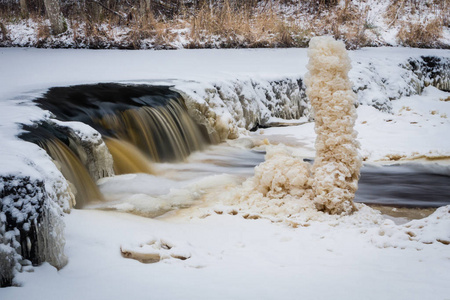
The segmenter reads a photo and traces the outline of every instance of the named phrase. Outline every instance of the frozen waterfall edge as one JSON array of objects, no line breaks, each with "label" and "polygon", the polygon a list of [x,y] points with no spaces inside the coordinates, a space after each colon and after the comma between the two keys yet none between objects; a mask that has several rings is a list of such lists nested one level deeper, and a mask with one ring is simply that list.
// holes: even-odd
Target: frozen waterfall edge
[{"label": "frozen waterfall edge", "polygon": [[[23,162],[31,171],[38,174],[18,176],[0,173],[0,286],[12,285],[15,271],[26,271],[31,265],[47,261],[59,269],[68,261],[64,256],[63,211],[68,211],[73,200],[73,195],[67,182],[48,156],[43,153],[41,162]],[[303,78],[299,76],[276,80],[255,79],[247,78],[207,84],[201,83],[180,84],[173,88],[183,96],[189,114],[200,124],[204,125],[208,132],[217,142],[238,137],[240,133],[259,127],[270,126],[271,118],[296,119],[303,117],[307,120],[313,120],[310,103],[306,96]],[[411,58],[393,67],[401,79],[397,81],[392,80],[379,70],[376,63],[364,62],[354,68],[350,75],[359,104],[373,106],[382,111],[390,112],[392,108],[390,101],[409,95],[420,94],[425,87],[431,85],[445,91],[450,91],[450,57],[421,56]],[[70,133],[76,143],[82,145],[83,153],[79,153],[80,157],[86,156],[84,164],[88,166],[89,172],[94,179],[113,174],[110,157],[102,142],[91,133],[86,134],[92,128],[77,121]],[[30,204],[32,213],[22,212],[25,217],[20,224],[11,221],[11,210],[15,208],[9,204],[15,201]],[[22,251],[31,251],[40,244],[36,261],[28,254],[21,255]],[[39,165],[44,162],[53,165],[46,173]],[[36,244],[29,242],[29,235],[37,235]],[[48,234],[51,227],[55,234]],[[102,169],[99,165],[108,166]],[[25,234],[20,235],[21,229]]]}]

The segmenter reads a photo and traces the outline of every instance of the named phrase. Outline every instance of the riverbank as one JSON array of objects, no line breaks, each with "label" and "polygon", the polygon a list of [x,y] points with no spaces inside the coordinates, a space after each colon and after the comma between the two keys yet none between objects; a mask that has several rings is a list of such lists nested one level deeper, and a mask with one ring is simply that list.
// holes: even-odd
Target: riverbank
[{"label": "riverbank", "polygon": [[49,21],[42,12],[42,8],[29,7],[26,13],[20,11],[19,4],[6,0],[0,3],[0,47],[78,48],[97,49],[188,49],[211,48],[264,48],[307,47],[309,41],[313,36],[330,35],[337,39],[344,41],[348,49],[357,49],[362,47],[401,46],[448,49],[450,45],[450,15],[448,11],[449,0],[439,1],[360,0],[356,1],[238,1],[228,0],[211,2],[207,5],[198,0],[194,6],[191,1],[164,1],[169,7],[163,6],[163,1],[152,1],[147,8],[144,1],[133,3],[122,1],[100,5],[95,1],[75,3],[71,1],[62,1],[62,10],[65,20],[66,31],[53,36]]},{"label": "riverbank", "polygon": [[[151,187],[161,191],[163,182],[155,176],[126,175],[109,178],[100,183],[106,190],[108,186],[122,191],[131,190],[132,195],[105,209],[74,209],[61,217],[66,227],[64,235],[68,264],[59,271],[46,263],[38,267],[27,267],[15,277],[17,287],[0,289],[0,299],[110,299],[114,298],[157,299],[299,299],[403,299],[443,298],[448,297],[450,222],[449,206],[443,206],[426,219],[398,223],[365,205],[358,205],[359,211],[349,216],[333,216],[319,212],[287,216],[281,221],[229,202],[229,193],[246,179],[237,172],[237,180],[225,175],[205,174],[204,180],[199,180],[187,172],[189,185],[184,186],[179,177],[184,164],[160,165],[155,168],[174,185],[164,189],[166,194],[145,194]],[[52,117],[30,102],[51,87],[103,82],[170,85],[190,96],[199,95],[197,103],[210,104],[217,118],[226,115],[227,125],[239,124],[239,110],[248,106],[226,105],[240,102],[235,93],[255,100],[269,89],[249,88],[282,83],[285,78],[297,82],[306,72],[306,49],[150,51],[112,51],[29,49],[0,49],[0,62],[3,68],[0,74],[0,133],[3,143],[0,153],[1,171],[5,174],[28,176],[45,180],[49,190],[59,188],[50,184],[64,179],[49,157],[38,146],[19,140],[20,124]],[[412,57],[430,56],[449,57],[448,51],[401,48],[378,48],[352,51],[353,68],[349,78],[365,93],[358,108],[357,130],[366,162],[381,163],[406,162],[417,155],[444,156],[450,153],[450,142],[446,138],[449,127],[449,93],[430,86],[418,90],[422,94],[405,95],[414,73],[398,65]],[[284,142],[295,155],[307,158],[314,157],[314,123],[309,122],[295,127],[261,129],[252,133],[240,126],[239,139],[227,140],[233,147],[257,150]],[[165,208],[173,200],[172,211],[153,219],[126,213],[136,208],[151,209]],[[193,165],[210,162],[215,153],[205,157],[203,152],[193,154],[201,157]],[[157,263],[144,263],[128,257],[142,258],[160,258]],[[376,109],[371,103],[386,104],[389,112]],[[217,169],[224,170],[228,164],[219,161]],[[243,161],[259,162],[253,155]],[[85,133],[92,135],[85,127],[76,126]],[[186,208],[183,201],[193,199]]]}]

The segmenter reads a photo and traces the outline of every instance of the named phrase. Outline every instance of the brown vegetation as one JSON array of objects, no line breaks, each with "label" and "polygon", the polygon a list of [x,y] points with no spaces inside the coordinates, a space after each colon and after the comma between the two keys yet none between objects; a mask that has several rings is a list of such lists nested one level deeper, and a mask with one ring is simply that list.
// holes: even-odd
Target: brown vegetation
[{"label": "brown vegetation", "polygon": [[[386,12],[385,16],[390,26],[399,26],[400,28],[397,34],[397,38],[402,45],[414,47],[443,47],[438,40],[442,37],[444,27],[450,27],[450,21],[450,0],[433,0],[429,1],[413,0],[391,0],[391,4]],[[424,13],[428,13],[429,17],[424,18]]]},{"label": "brown vegetation", "polygon": [[[4,24],[0,31],[0,46],[14,45],[14,41],[7,41],[6,36],[7,25],[16,24],[24,20],[32,20],[36,24],[36,45],[44,47],[122,48],[133,49],[149,48],[162,49],[183,48],[288,47],[305,47],[313,36],[328,34],[345,42],[348,48],[385,45],[376,27],[368,20],[369,7],[349,0],[203,0],[145,0],[136,1],[114,0],[86,0],[82,1],[68,0],[61,0],[61,10],[69,30],[64,34],[66,44],[43,27],[47,26],[45,8],[43,0],[2,0],[0,4],[0,23]],[[442,35],[442,28],[450,25],[450,0],[390,0],[391,4],[385,13],[386,24],[399,27],[397,39],[400,44],[417,47],[448,47],[437,42]],[[421,16],[426,11],[435,17],[420,23]],[[66,40],[73,40],[71,44]]]},{"label": "brown vegetation", "polygon": [[442,36],[442,21],[439,19],[434,19],[429,22],[426,25],[418,23],[404,22],[401,27],[397,35],[398,39],[400,40],[403,45],[414,47],[421,47],[440,46],[438,41]]}]

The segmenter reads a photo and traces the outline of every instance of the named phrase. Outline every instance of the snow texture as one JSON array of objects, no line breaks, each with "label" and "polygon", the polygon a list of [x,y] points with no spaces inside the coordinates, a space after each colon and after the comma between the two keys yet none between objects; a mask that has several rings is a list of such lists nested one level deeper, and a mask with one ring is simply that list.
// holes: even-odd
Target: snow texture
[{"label": "snow texture", "polygon": [[386,248],[390,247],[404,249],[408,247],[417,249],[419,251],[424,249],[426,245],[450,245],[450,206],[449,205],[438,208],[432,215],[424,219],[414,220],[402,225],[396,225],[392,220],[385,220],[379,228],[376,235],[372,238],[372,242],[378,247],[382,248]]},{"label": "snow texture", "polygon": [[64,254],[64,224],[61,218],[62,211],[54,199],[50,199],[43,182],[37,180],[33,181],[28,177],[19,177],[9,176],[0,178],[0,195],[2,200],[0,204],[0,241],[2,245],[0,253],[0,260],[2,267],[0,282],[6,285],[12,284],[12,275],[14,270],[21,271],[23,266],[37,265],[45,261],[58,268],[62,268],[67,263],[67,259]]},{"label": "snow texture", "polygon": [[64,122],[56,119],[50,120],[67,132],[69,139],[69,147],[71,148],[87,169],[94,181],[104,177],[114,176],[113,163],[113,159],[105,143],[102,138],[101,134],[91,127],[80,122]]},{"label": "snow texture", "polygon": [[236,138],[243,132],[262,126],[267,126],[270,118],[297,119],[303,116],[309,116],[310,108],[304,90],[304,86],[301,79],[288,78],[274,81],[246,78],[245,79],[220,82],[209,85],[200,84],[196,85],[191,84],[176,87],[183,96],[191,116],[200,124],[204,125],[214,140],[219,141]]},{"label": "snow texture", "polygon": [[[268,150],[268,155],[290,162],[295,157],[297,174],[286,174],[280,171],[276,177],[263,171],[274,167],[262,164],[256,171],[256,181],[273,186],[270,197],[260,197],[265,193],[252,188],[257,184],[248,182],[251,201],[237,202],[234,207],[217,205],[197,213],[216,214],[207,219],[191,217],[207,229],[201,229],[194,224],[177,220],[176,224],[127,216],[119,220],[107,212],[75,211],[65,217],[70,229],[68,236],[71,264],[64,269],[68,273],[58,273],[45,264],[33,274],[19,273],[19,281],[26,279],[26,288],[5,290],[6,299],[40,298],[63,286],[72,299],[81,299],[79,285],[73,285],[73,276],[79,277],[79,284],[94,285],[111,297],[128,295],[132,292],[146,294],[139,279],[131,285],[135,290],[111,290],[110,285],[123,286],[123,278],[112,278],[113,268],[122,263],[118,249],[121,244],[131,243],[131,251],[148,240],[149,230],[160,233],[157,239],[163,240],[169,236],[178,236],[177,242],[195,241],[196,254],[184,262],[169,259],[170,263],[182,263],[195,268],[218,265],[226,269],[229,261],[220,264],[221,257],[230,258],[222,249],[235,250],[231,245],[240,241],[234,235],[218,234],[210,229],[239,227],[236,233],[247,232],[253,242],[256,238],[255,233],[271,228],[262,219],[252,224],[225,214],[229,213],[256,219],[267,213],[273,221],[284,220],[303,231],[291,235],[296,244],[280,250],[267,241],[277,237],[273,235],[261,235],[258,245],[244,252],[250,258],[266,247],[278,257],[262,254],[257,262],[264,268],[274,267],[267,262],[274,259],[285,265],[295,265],[295,274],[302,272],[308,283],[323,285],[321,272],[305,268],[299,261],[311,258],[316,269],[329,272],[329,266],[335,266],[336,256],[325,251],[315,255],[320,234],[326,236],[325,244],[332,244],[334,237],[344,238],[330,249],[345,255],[344,265],[362,261],[364,271],[371,270],[368,251],[373,255],[379,255],[383,264],[390,265],[392,256],[399,260],[393,264],[403,270],[398,277],[391,272],[388,279],[397,279],[400,290],[391,290],[389,295],[397,299],[403,297],[402,289],[417,298],[429,297],[429,284],[435,284],[437,295],[448,295],[448,287],[438,283],[448,281],[448,276],[433,276],[436,270],[448,270],[447,227],[431,220],[446,220],[448,213],[444,212],[413,228],[416,241],[404,229],[388,222],[384,226],[394,231],[386,245],[394,247],[399,244],[397,236],[408,239],[406,255],[389,252],[378,252],[366,246],[368,239],[378,248],[389,235],[381,235],[378,226],[383,218],[376,212],[364,206],[350,216],[334,216],[312,209],[311,202],[289,202],[297,213],[285,215],[282,198],[299,197],[300,191],[292,188],[292,182],[300,186],[305,178],[298,174],[307,173],[301,160],[306,152],[314,157],[313,147],[315,136],[312,122],[298,127],[266,129],[264,137],[276,132],[291,136],[290,143],[297,141],[304,146],[293,154],[284,149]],[[219,94],[217,87],[227,86],[232,94],[238,95],[235,83],[249,88],[247,95],[263,95],[250,90],[252,80],[263,82],[270,94],[271,82],[298,82],[306,71],[306,51],[302,49],[155,52],[47,50],[35,49],[1,49],[0,54],[0,83],[0,136],[2,140],[0,151],[1,176],[29,177],[32,182],[43,181],[48,198],[59,206],[49,205],[55,225],[61,209],[68,211],[73,200],[68,184],[46,153],[37,146],[17,139],[21,123],[30,125],[34,122],[49,119],[50,115],[29,103],[48,87],[114,81],[171,85],[188,95],[186,105],[214,112],[204,121],[223,138],[249,134],[245,131],[270,115],[247,112],[249,122],[241,120],[245,111],[235,97],[228,103],[217,96],[207,101],[195,94],[206,94],[208,89],[215,89],[211,94]],[[418,78],[418,69],[403,66],[411,59],[420,61],[422,56],[440,57],[442,62],[450,57],[449,51],[397,48],[377,48],[350,52],[354,67],[349,74],[357,89],[359,103],[388,108],[390,115],[365,105],[359,107],[357,124],[364,158],[369,161],[426,157],[437,158],[449,156],[448,127],[448,94],[431,87],[424,88],[422,96],[413,94],[421,92],[421,82],[411,84],[411,78]],[[198,298],[200,291],[189,289],[194,282],[183,280],[194,273],[181,267],[185,278],[166,270],[163,274],[146,269],[144,273],[156,278],[156,293],[162,295],[170,290],[175,294],[190,291],[186,298]],[[19,260],[12,245],[2,243],[0,247],[2,265],[12,266]],[[310,299],[315,295],[302,280],[297,280],[290,298],[295,299],[302,290],[307,291]],[[342,289],[342,282],[333,277],[328,283],[335,288],[328,296],[347,298]],[[373,292],[373,281],[381,285],[384,272],[377,273],[364,282],[367,292]],[[131,268],[127,275],[135,279],[141,278],[142,268],[124,263]],[[413,287],[399,277],[413,274],[420,284]],[[235,271],[248,271],[254,268],[244,263],[242,268],[228,269],[235,279]],[[425,234],[437,232],[432,244],[423,243]],[[160,281],[172,275],[186,286]],[[415,262],[423,258],[430,266],[423,274],[424,267]],[[219,276],[218,280],[226,282],[231,286],[237,282]],[[227,198],[222,189],[213,200]],[[207,280],[213,277],[210,269],[202,273]],[[290,186],[288,193],[276,190],[283,185]],[[259,277],[246,273],[256,286]],[[418,254],[415,242],[419,242],[424,251]],[[268,199],[282,205],[277,207],[263,201]],[[347,252],[345,244],[355,246],[355,251]],[[270,282],[269,286],[287,286],[281,282]],[[360,279],[358,270],[350,274],[353,279]],[[280,295],[272,289],[267,292],[274,298]],[[86,269],[91,269],[97,277],[87,276]],[[276,274],[294,274],[280,268]],[[216,290],[205,293],[212,297],[218,295]],[[284,228],[279,230],[283,235],[292,233]],[[303,254],[295,259],[291,250]],[[60,235],[62,227],[57,225],[56,235]],[[306,102],[304,114],[308,114],[309,106]],[[59,236],[58,250],[64,240]],[[412,97],[405,97],[409,88]],[[375,295],[381,297],[383,293],[379,290]],[[249,295],[243,292],[242,297],[248,299]],[[7,277],[8,270],[1,268]],[[224,213],[220,217],[215,211]]]}]

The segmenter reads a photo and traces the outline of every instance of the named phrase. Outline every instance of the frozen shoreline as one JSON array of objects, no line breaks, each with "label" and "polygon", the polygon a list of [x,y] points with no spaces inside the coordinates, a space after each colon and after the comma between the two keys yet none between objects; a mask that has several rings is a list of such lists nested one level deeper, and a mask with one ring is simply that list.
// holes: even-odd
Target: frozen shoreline
[{"label": "frozen shoreline", "polygon": [[[430,297],[445,299],[450,291],[447,283],[450,279],[448,246],[436,240],[450,238],[450,218],[445,206],[438,215],[410,224],[411,228],[397,225],[367,208],[354,218],[336,219],[321,216],[307,217],[290,226],[286,223],[275,224],[266,219],[247,219],[219,203],[207,203],[191,209],[177,211],[155,219],[149,219],[122,213],[91,210],[74,210],[63,218],[66,224],[66,252],[70,263],[59,271],[47,264],[37,267],[33,273],[19,273],[17,279],[24,287],[0,289],[1,299],[81,299],[106,299],[132,297],[139,299],[157,298],[168,299],[248,299],[255,298],[278,299],[298,299],[299,295],[306,299],[360,299],[365,297],[375,299],[422,299]],[[217,82],[254,78],[273,80],[302,77],[306,71],[306,49],[256,50],[204,50],[171,52],[13,49],[0,49],[0,135],[4,143],[0,153],[1,173],[26,173],[34,170],[31,175],[41,179],[51,173],[54,179],[59,177],[57,169],[40,149],[14,138],[18,131],[17,122],[28,122],[45,117],[43,111],[29,104],[24,93],[31,91],[43,91],[49,87],[110,81],[175,84],[178,88],[191,84],[209,87]],[[439,101],[450,94],[430,87],[420,96],[403,97],[393,102],[392,115],[367,106],[359,106],[356,129],[362,144],[362,153],[366,160],[390,162],[388,156],[408,159],[425,155],[436,157],[450,155],[450,143],[446,138],[450,124],[450,102]],[[382,74],[401,86],[397,64],[411,56],[432,55],[450,57],[449,51],[399,48],[381,48],[356,51],[350,53],[354,63],[353,78],[370,63],[380,65]],[[121,257],[120,246],[137,249],[154,239],[171,241],[178,253],[191,255],[187,260],[168,258],[156,264],[145,264]],[[294,145],[302,144],[295,150],[304,156],[313,156],[315,135],[312,122],[294,127],[265,129],[251,135],[269,139],[280,135]],[[23,162],[23,157],[32,160],[39,167],[35,170]],[[163,254],[165,249],[152,249]]]}]

